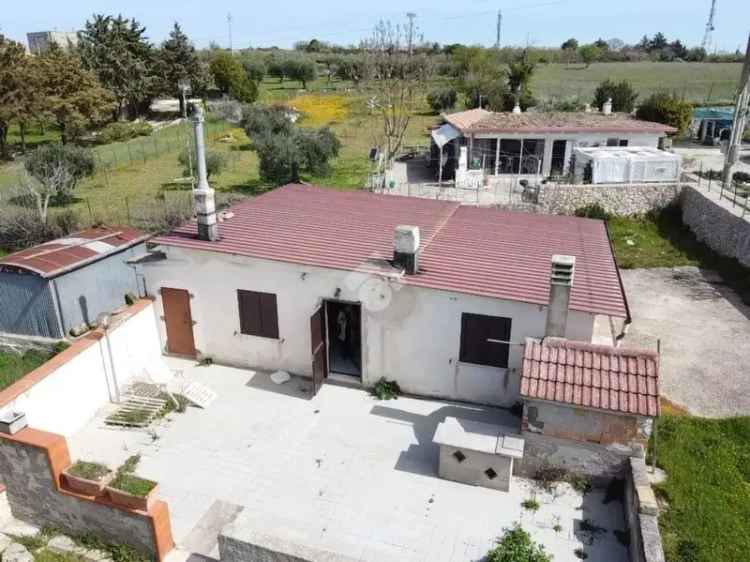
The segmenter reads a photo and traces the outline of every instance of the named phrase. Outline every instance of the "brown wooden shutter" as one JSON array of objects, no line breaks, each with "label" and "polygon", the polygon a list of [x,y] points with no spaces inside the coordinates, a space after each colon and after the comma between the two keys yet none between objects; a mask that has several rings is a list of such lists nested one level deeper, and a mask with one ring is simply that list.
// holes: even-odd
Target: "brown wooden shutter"
[{"label": "brown wooden shutter", "polygon": [[277,308],[277,299],[275,294],[263,293],[259,293],[259,300],[262,335],[266,337],[278,339],[279,335]]},{"label": "brown wooden shutter", "polygon": [[261,310],[259,294],[251,291],[238,290],[238,295],[240,322],[240,329],[241,333],[251,335],[261,335],[261,327],[262,329],[260,310]]}]

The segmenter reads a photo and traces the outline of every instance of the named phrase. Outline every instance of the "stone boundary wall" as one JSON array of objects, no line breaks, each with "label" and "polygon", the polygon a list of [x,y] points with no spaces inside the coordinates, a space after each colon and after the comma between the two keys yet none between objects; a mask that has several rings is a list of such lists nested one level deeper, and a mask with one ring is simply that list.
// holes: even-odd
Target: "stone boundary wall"
[{"label": "stone boundary wall", "polygon": [[600,444],[583,442],[543,435],[530,431],[523,431],[522,435],[525,440],[524,457],[514,463],[513,474],[519,476],[533,478],[538,470],[544,466],[560,467],[570,472],[587,476],[597,485],[606,485],[612,478],[622,478],[627,466],[628,458],[643,452],[618,445],[605,446]]},{"label": "stone boundary wall", "polygon": [[19,410],[25,413],[30,426],[70,436],[86,424],[98,410],[116,396],[115,387],[122,388],[131,378],[153,370],[163,365],[155,314],[152,300],[143,299],[113,317],[106,337],[102,329],[95,330],[75,341],[66,349],[0,392],[0,410]]},{"label": "stone boundary wall", "polygon": [[634,457],[629,459],[625,481],[625,495],[623,503],[626,523],[630,533],[630,540],[629,549],[631,562],[665,562],[665,558],[658,523],[658,507],[655,496],[650,484],[644,459]]},{"label": "stone boundary wall", "polygon": [[721,202],[711,199],[709,195],[692,186],[685,186],[680,198],[683,222],[694,232],[697,238],[705,243],[716,252],[724,256],[735,258],[744,265],[750,267],[750,213],[744,218],[730,208],[731,203],[727,202],[728,207],[722,206]]},{"label": "stone boundary wall", "polygon": [[539,213],[573,215],[578,208],[595,204],[601,205],[609,213],[615,215],[625,215],[644,214],[650,211],[663,208],[677,202],[682,186],[678,183],[611,184],[566,184],[548,183],[540,186],[539,197]]},{"label": "stone boundary wall", "polygon": [[7,499],[14,517],[41,527],[53,527],[73,536],[91,533],[113,542],[128,545],[161,561],[174,547],[168,506],[165,502],[157,500],[148,512],[133,510],[112,504],[102,497],[84,496],[65,490],[61,485],[62,472],[71,465],[67,442],[63,436],[27,427],[14,435],[0,434],[0,477],[6,488]]}]

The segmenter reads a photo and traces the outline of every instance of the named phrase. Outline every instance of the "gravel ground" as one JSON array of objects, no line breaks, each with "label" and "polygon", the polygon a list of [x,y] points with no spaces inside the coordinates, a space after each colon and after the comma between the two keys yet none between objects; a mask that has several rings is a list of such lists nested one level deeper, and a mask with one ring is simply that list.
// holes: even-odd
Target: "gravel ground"
[{"label": "gravel ground", "polygon": [[622,345],[644,347],[654,349],[660,338],[662,355],[660,385],[661,394],[671,401],[687,408],[692,414],[711,417],[723,417],[737,415],[750,415],[750,307],[744,305],[734,292],[723,284],[720,277],[714,272],[693,267],[622,270],[622,276],[634,320]]}]

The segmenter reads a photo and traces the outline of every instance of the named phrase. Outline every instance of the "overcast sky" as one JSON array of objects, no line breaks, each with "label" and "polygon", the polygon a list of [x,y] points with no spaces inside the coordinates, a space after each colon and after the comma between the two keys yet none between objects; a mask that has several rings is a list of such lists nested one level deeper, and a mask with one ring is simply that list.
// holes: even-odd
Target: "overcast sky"
[{"label": "overcast sky", "polygon": [[[27,3],[4,0],[0,16],[0,33],[23,42],[28,31],[78,30],[93,12],[118,14],[136,18],[148,28],[149,38],[156,43],[162,41],[176,19],[198,46],[203,47],[214,41],[223,46],[228,44],[227,14],[231,12],[234,48],[277,45],[286,48],[301,39],[317,38],[343,44],[355,44],[370,31],[374,23],[381,18],[403,23],[406,10],[416,12],[419,29],[427,41],[494,44],[497,10],[503,9],[503,45],[514,45],[557,46],[568,37],[575,36],[581,42],[618,37],[630,43],[635,42],[645,33],[651,35],[661,30],[669,39],[678,37],[689,46],[700,45],[709,11],[710,0],[629,0],[620,2],[596,0],[526,0],[522,1],[454,0],[308,0],[304,1],[210,0],[40,0]],[[718,49],[744,51],[750,29],[750,0],[718,0],[714,39]]]}]

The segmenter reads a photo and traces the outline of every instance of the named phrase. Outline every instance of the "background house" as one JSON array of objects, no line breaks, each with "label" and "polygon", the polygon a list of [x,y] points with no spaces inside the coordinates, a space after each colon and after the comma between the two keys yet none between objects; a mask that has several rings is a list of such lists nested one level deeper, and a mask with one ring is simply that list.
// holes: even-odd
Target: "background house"
[{"label": "background house", "polygon": [[[165,352],[193,356],[209,356],[217,362],[275,370],[282,369],[321,381],[326,376],[349,376],[369,386],[382,377],[396,380],[406,393],[512,406],[518,397],[524,338],[545,336],[550,300],[551,256],[564,253],[575,257],[576,280],[565,303],[561,334],[573,340],[591,341],[595,315],[627,316],[626,306],[604,224],[597,220],[516,213],[413,198],[396,198],[364,192],[344,192],[311,186],[289,185],[233,206],[218,225],[218,240],[199,236],[199,226],[192,222],[154,240],[166,259],[143,264],[149,292],[156,295]],[[200,213],[199,220],[211,220]]]},{"label": "background house", "polygon": [[49,50],[52,44],[56,44],[63,50],[68,51],[75,48],[78,43],[78,32],[74,31],[69,32],[51,31],[43,31],[41,32],[31,32],[27,33],[27,40],[29,52],[35,55],[39,55],[43,54]]},{"label": "background house", "polygon": [[125,304],[125,293],[143,296],[142,280],[135,266],[128,265],[125,261],[145,251],[145,241],[149,236],[135,229],[124,227],[101,227],[90,229],[8,255],[0,259],[0,332],[54,338],[64,337],[76,326],[95,323],[98,314],[111,311]]},{"label": "background house", "polygon": [[677,131],[671,126],[636,119],[626,114],[613,113],[609,114],[581,112],[529,112],[523,113],[491,112],[481,108],[444,115],[445,124],[432,132],[432,162],[443,162],[442,179],[450,179],[458,165],[461,147],[467,147],[469,169],[481,169],[489,175],[530,175],[555,176],[567,173],[574,147],[619,146],[658,147],[660,138]]}]

